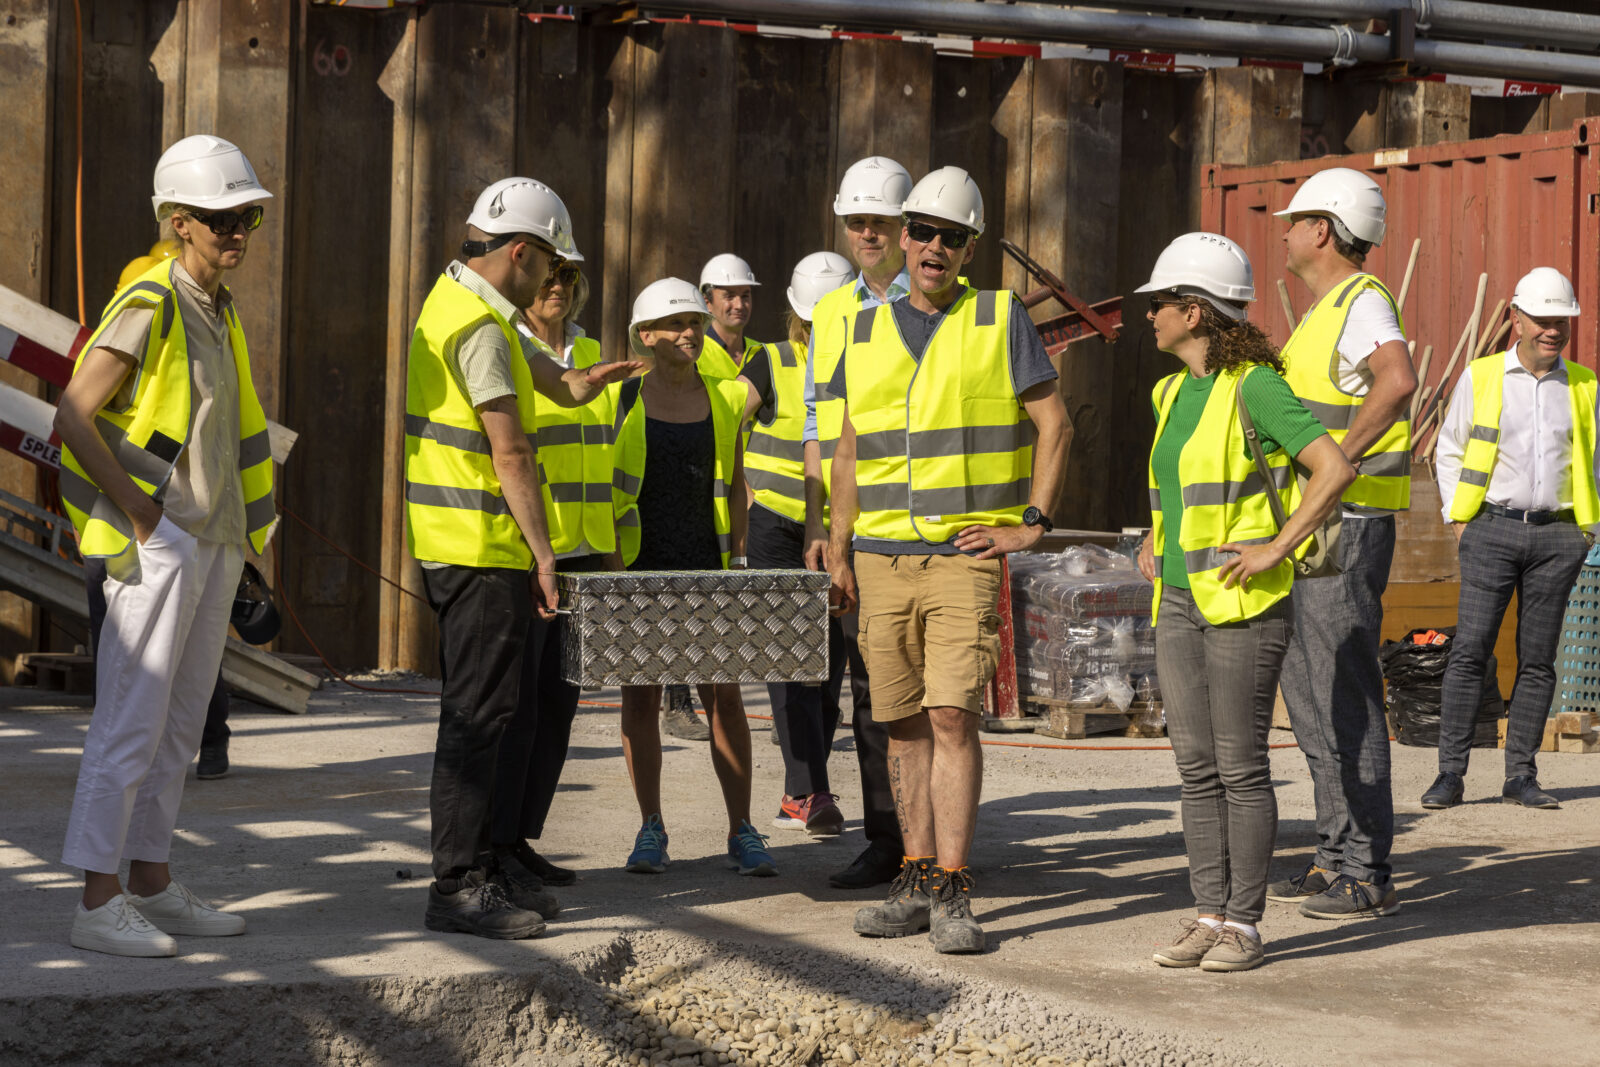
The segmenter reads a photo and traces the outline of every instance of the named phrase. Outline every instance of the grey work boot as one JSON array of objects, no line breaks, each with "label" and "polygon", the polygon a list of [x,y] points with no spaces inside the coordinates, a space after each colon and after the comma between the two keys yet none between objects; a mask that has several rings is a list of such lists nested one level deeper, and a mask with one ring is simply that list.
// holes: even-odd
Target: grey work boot
[{"label": "grey work boot", "polygon": [[898,937],[911,935],[929,928],[931,903],[928,888],[930,858],[915,859],[904,858],[900,872],[891,884],[888,897],[884,903],[861,908],[856,912],[853,928],[858,935],[871,937]]},{"label": "grey work boot", "polygon": [[945,954],[981,953],[986,946],[983,930],[972,916],[970,895],[972,879],[967,867],[951,870],[936,866],[930,869],[928,885],[932,904],[930,914],[930,938],[936,951]]},{"label": "grey work boot", "polygon": [[661,720],[664,732],[679,739],[704,742],[710,740],[711,734],[710,727],[695,714],[693,701],[688,685],[669,685],[665,687],[666,700]]}]

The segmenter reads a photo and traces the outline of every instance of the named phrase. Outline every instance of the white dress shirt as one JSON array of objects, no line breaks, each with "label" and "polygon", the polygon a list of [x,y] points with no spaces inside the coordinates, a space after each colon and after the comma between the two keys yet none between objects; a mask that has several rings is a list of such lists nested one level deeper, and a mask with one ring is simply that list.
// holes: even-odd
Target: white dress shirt
[{"label": "white dress shirt", "polygon": [[[1486,491],[1486,503],[1526,511],[1554,511],[1573,507],[1572,415],[1567,373],[1563,362],[1538,379],[1523,366],[1514,347],[1501,355],[1505,365],[1498,451]],[[1440,434],[1436,454],[1436,477],[1443,503],[1442,513],[1447,523],[1461,470],[1463,453],[1474,422],[1474,399],[1470,371],[1459,376]],[[1592,466],[1584,475],[1594,478]]]}]

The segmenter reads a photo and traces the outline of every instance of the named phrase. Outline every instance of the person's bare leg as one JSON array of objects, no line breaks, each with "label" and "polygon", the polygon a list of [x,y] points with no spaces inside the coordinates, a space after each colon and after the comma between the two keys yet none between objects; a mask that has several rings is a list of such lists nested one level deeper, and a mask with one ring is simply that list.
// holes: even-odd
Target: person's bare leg
[{"label": "person's bare leg", "polygon": [[927,710],[933,737],[930,783],[937,864],[951,871],[967,864],[974,833],[982,780],[982,752],[978,734],[979,716],[955,707],[935,707]]},{"label": "person's bare leg", "polygon": [[729,822],[729,836],[735,835],[742,823],[748,821],[752,788],[752,761],[749,728],[742,702],[742,695],[736,683],[698,686],[702,704],[706,709],[711,731],[712,763],[721,788]]},{"label": "person's bare leg", "polygon": [[168,862],[156,862],[133,860],[130,865],[127,887],[130,894],[142,897],[149,897],[163,892],[172,881]]},{"label": "person's bare leg", "polygon": [[110,873],[86,871],[84,891],[82,897],[82,904],[85,909],[91,911],[103,905],[123,891],[117,872]]},{"label": "person's bare leg", "polygon": [[661,691],[660,686],[623,686],[621,692],[621,731],[624,757],[640,810],[641,822],[650,816],[661,812],[661,791],[660,787],[662,756],[658,719]]},{"label": "person's bare leg", "polygon": [[907,857],[927,857],[935,855],[935,815],[931,800],[930,786],[934,759],[935,743],[930,718],[925,710],[914,715],[888,722],[888,776]]}]

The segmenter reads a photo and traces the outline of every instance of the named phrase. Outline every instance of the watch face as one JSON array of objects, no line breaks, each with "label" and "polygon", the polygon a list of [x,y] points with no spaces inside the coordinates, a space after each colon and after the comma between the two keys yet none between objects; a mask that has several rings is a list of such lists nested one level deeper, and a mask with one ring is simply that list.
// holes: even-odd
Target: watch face
[{"label": "watch face", "polygon": [[1039,525],[1042,514],[1038,508],[1030,505],[1025,510],[1022,517],[1023,524],[1031,526],[1035,525]]}]

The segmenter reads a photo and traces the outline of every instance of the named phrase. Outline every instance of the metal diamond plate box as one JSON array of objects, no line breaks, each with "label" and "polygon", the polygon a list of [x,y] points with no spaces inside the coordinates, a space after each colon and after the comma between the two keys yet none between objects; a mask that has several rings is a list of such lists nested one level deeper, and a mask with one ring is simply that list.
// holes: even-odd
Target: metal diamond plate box
[{"label": "metal diamond plate box", "polygon": [[822,682],[827,676],[829,575],[805,570],[750,570],[746,571],[653,571],[558,574],[560,607],[570,615],[563,652],[563,676],[574,685],[621,685],[788,681]]}]

